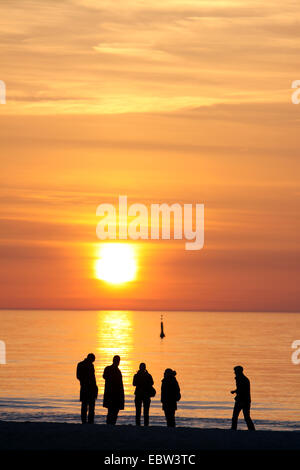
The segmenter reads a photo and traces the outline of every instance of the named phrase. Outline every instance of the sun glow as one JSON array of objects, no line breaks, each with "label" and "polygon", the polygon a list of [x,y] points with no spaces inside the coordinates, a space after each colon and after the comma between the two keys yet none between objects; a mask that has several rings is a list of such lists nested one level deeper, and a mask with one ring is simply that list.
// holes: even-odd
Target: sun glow
[{"label": "sun glow", "polygon": [[135,279],[137,268],[134,250],[131,245],[123,243],[110,243],[101,245],[99,257],[95,263],[95,274],[96,278],[113,284],[119,284],[131,281]]}]

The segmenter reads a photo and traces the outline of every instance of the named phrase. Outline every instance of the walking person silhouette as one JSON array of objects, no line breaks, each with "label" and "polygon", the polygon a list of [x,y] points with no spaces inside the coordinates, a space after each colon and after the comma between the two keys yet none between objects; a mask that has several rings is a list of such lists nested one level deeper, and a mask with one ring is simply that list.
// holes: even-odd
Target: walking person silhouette
[{"label": "walking person silhouette", "polygon": [[244,417],[248,430],[255,430],[255,427],[250,416],[251,399],[250,388],[250,382],[248,378],[244,375],[242,366],[236,366],[234,368],[236,385],[236,389],[230,392],[233,394],[236,394],[234,407],[233,412],[231,429],[236,431],[239,414],[242,409]]},{"label": "walking person silhouette", "polygon": [[93,363],[95,360],[95,355],[91,352],[85,359],[77,364],[77,369],[76,374],[77,378],[80,382],[80,390],[81,412],[81,420],[83,425],[88,421],[89,425],[94,423],[95,401],[98,395],[98,389],[95,376],[95,371]]},{"label": "walking person silhouette", "polygon": [[116,423],[119,411],[124,409],[124,390],[122,377],[122,373],[118,367],[120,362],[120,356],[114,356],[112,365],[108,366],[104,369],[103,377],[105,380],[105,386],[103,402],[103,407],[107,408],[108,410],[106,421],[107,424],[115,425]]},{"label": "walking person silhouette", "polygon": [[177,408],[177,401],[181,400],[180,388],[175,376],[177,372],[169,368],[167,368],[164,373],[164,378],[162,379],[161,392],[161,397],[162,407],[164,411],[168,427],[176,427],[175,418],[175,412]]},{"label": "walking person silhouette", "polygon": [[152,377],[146,369],[146,363],[141,363],[139,367],[139,371],[134,375],[133,382],[133,386],[136,386],[135,393],[136,421],[136,425],[139,426],[141,418],[141,409],[143,405],[144,422],[144,426],[149,426],[149,412],[151,400],[151,397],[155,396],[156,391],[153,387],[154,382]]}]

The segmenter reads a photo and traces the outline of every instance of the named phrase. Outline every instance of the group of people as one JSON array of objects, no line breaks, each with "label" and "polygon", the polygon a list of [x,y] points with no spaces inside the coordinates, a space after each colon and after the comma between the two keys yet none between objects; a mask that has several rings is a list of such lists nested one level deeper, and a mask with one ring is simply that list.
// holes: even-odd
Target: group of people
[{"label": "group of people", "polygon": [[[124,409],[124,390],[122,374],[119,368],[120,360],[120,356],[114,356],[112,364],[104,369],[103,376],[105,383],[103,402],[103,407],[107,408],[106,424],[115,425],[118,417],[119,411]],[[96,381],[94,365],[95,355],[91,352],[84,360],[77,365],[77,378],[80,382],[81,419],[83,423],[93,423],[95,412],[95,402],[98,396],[98,387]],[[135,390],[136,424],[138,427],[141,423],[141,412],[143,407],[144,426],[149,426],[149,411],[151,402],[151,398],[155,396],[156,392],[153,386],[154,382],[152,377],[147,370],[145,363],[141,363],[137,372],[133,378],[133,384]],[[175,427],[175,412],[177,408],[177,403],[181,398],[179,385],[176,379],[176,372],[169,368],[164,371],[164,376],[161,387],[161,400],[167,423],[168,426]]]},{"label": "group of people", "polygon": [[[124,409],[124,390],[122,374],[119,368],[120,360],[120,356],[114,356],[112,364],[104,369],[103,376],[105,383],[103,402],[103,407],[107,408],[106,424],[115,425],[118,417],[119,411]],[[86,358],[77,365],[77,378],[80,382],[81,419],[82,423],[94,423],[95,407],[95,402],[98,396],[98,388],[96,380],[94,365],[95,355],[91,352]],[[155,396],[154,382],[151,374],[147,371],[145,363],[141,363],[137,372],[133,378],[133,384],[135,391],[136,425],[140,427],[141,421],[141,413],[143,407],[144,426],[149,426],[149,414],[151,398]],[[250,380],[244,375],[242,366],[237,366],[234,368],[236,384],[236,389],[230,392],[236,394],[232,420],[232,430],[236,430],[240,411],[242,411],[249,430],[256,430],[250,416],[251,399],[250,392]],[[162,407],[166,418],[167,426],[171,427],[175,427],[175,414],[177,407],[177,402],[181,399],[180,388],[174,370],[167,368],[164,373],[161,386],[161,397]]]}]

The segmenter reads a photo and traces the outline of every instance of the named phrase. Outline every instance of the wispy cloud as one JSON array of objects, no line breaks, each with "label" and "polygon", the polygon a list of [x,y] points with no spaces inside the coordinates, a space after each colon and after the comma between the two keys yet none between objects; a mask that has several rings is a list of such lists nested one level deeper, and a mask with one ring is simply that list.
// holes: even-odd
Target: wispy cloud
[{"label": "wispy cloud", "polygon": [[[219,103],[256,101],[265,102],[287,100],[283,90],[291,81],[300,52],[298,27],[300,16],[299,4],[293,1],[281,2],[273,0],[267,4],[239,0],[227,2],[211,1],[192,1],[183,3],[172,0],[163,3],[156,1],[146,2],[130,1],[126,2],[66,0],[62,2],[56,1],[44,1],[37,6],[33,1],[10,1],[1,4],[2,31],[1,38],[1,61],[3,78],[8,86],[8,106],[0,112],[9,113],[56,113],[59,100],[61,113],[114,113],[174,110],[182,107],[208,105]],[[22,71],[16,81],[16,70]]]}]

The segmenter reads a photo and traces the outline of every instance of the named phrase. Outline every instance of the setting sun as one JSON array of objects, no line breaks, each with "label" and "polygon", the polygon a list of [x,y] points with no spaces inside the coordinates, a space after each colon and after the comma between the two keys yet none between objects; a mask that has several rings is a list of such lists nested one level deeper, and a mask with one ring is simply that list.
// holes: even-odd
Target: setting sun
[{"label": "setting sun", "polygon": [[130,244],[114,243],[110,243],[101,245],[99,257],[95,263],[95,272],[96,278],[113,284],[119,284],[131,281],[135,279],[137,267],[133,248]]}]

